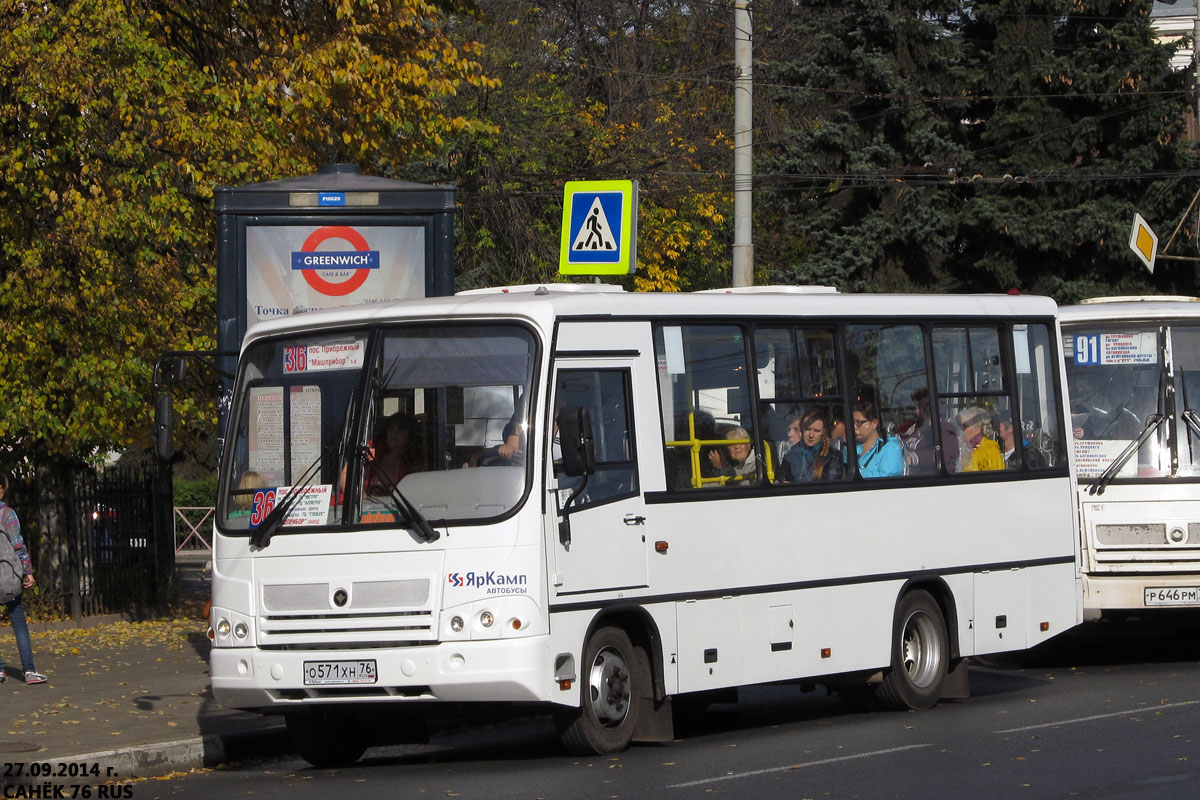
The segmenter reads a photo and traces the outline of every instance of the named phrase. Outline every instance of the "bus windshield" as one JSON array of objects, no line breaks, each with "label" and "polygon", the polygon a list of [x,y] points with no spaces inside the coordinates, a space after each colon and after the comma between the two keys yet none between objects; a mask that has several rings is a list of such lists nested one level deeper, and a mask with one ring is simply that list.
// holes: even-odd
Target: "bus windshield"
[{"label": "bus windshield", "polygon": [[[1096,479],[1157,420],[1162,406],[1161,395],[1163,368],[1158,325],[1132,324],[1119,328],[1091,329],[1079,328],[1064,336],[1071,418],[1077,471],[1080,479]],[[1134,457],[1130,457],[1116,474],[1117,478],[1161,478],[1169,475],[1170,467],[1166,425],[1158,425],[1145,439]]]},{"label": "bus windshield", "polygon": [[289,531],[382,525],[412,527],[420,516],[434,523],[475,522],[503,515],[515,507],[525,492],[526,403],[534,373],[535,341],[530,331],[515,325],[458,325],[451,327],[431,325],[294,336],[255,342],[245,352],[237,391],[219,516],[227,530],[252,532],[278,503],[290,503],[280,527]]}]

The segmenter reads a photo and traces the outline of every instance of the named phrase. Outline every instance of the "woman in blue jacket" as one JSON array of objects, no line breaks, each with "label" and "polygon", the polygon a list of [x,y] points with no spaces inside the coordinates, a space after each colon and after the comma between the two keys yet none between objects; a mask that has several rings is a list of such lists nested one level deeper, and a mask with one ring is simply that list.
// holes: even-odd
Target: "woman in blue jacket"
[{"label": "woman in blue jacket", "polygon": [[861,399],[855,406],[853,414],[853,424],[855,436],[857,441],[858,465],[860,475],[865,478],[893,477],[902,475],[904,467],[902,447],[897,439],[891,438],[881,429],[877,411],[873,402]]},{"label": "woman in blue jacket", "polygon": [[824,412],[816,407],[804,412],[799,421],[800,441],[788,450],[781,464],[781,483],[797,483],[841,479],[843,472],[842,454],[832,446],[828,424]]}]

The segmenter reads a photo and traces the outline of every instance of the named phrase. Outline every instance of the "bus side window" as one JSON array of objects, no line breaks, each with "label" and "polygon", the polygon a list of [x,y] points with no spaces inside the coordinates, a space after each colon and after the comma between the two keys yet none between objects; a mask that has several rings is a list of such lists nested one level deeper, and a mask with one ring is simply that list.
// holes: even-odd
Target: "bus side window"
[{"label": "bus side window", "polygon": [[744,330],[739,325],[659,325],[654,330],[664,442],[664,456],[669,489],[685,491],[729,484],[732,479],[739,486],[754,485],[765,473],[752,446],[753,461],[747,466],[749,456],[735,464],[741,454],[732,457],[721,431],[742,428],[751,444],[761,439],[752,422]]},{"label": "bus side window", "polygon": [[941,424],[943,459],[947,472],[957,473],[1004,470],[1006,466],[1001,432],[1012,414],[1011,377],[1007,372],[1001,347],[1000,330],[995,327],[939,326],[933,332],[934,371],[936,376],[937,408]]},{"label": "bus side window", "polygon": [[[639,491],[638,475],[634,447],[634,429],[630,412],[631,378],[627,369],[565,369],[558,372],[553,408],[584,407],[589,409],[593,428],[595,459],[595,472],[590,475],[584,491],[572,506],[577,510],[635,494]],[[579,479],[566,477],[560,470],[561,455],[557,421],[554,421],[550,451],[560,490],[572,487]]]},{"label": "bus side window", "polygon": [[[921,328],[913,324],[895,325],[848,325],[846,346],[849,371],[848,384],[855,393],[851,405],[868,404],[878,414],[880,439],[886,447],[900,446],[902,453],[904,475],[931,474],[935,471],[932,420],[928,412],[928,385],[925,352],[925,338]],[[861,439],[862,430],[855,430],[848,433]],[[857,451],[857,442],[850,441],[851,452]]]},{"label": "bus side window", "polygon": [[1022,325],[1013,326],[1013,342],[1021,433],[1020,440],[1026,468],[1037,469],[1061,466],[1066,462],[1064,437],[1059,421],[1061,389],[1058,385],[1052,335],[1045,324]]},{"label": "bus side window", "polygon": [[[768,479],[774,486],[842,479],[843,456],[844,425],[838,426],[846,414],[838,372],[833,328],[817,326],[806,327],[760,326],[754,332],[754,349],[760,398],[759,421],[762,426],[758,452]],[[804,427],[811,430],[809,445],[802,443]]]}]

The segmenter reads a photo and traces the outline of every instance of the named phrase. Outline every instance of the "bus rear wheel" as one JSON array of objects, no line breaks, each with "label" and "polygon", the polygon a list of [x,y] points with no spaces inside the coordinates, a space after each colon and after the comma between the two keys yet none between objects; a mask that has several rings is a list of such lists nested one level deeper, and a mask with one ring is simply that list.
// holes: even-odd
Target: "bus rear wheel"
[{"label": "bus rear wheel", "polygon": [[313,708],[286,712],[285,718],[287,730],[293,746],[297,753],[315,767],[323,768],[347,766],[356,762],[364,753],[367,747],[366,727],[357,723],[353,714],[346,709],[317,706]]},{"label": "bus rear wheel", "polygon": [[939,700],[947,672],[949,649],[945,622],[940,607],[927,592],[918,590],[906,594],[897,605],[894,625],[891,664],[882,681],[876,689],[876,698],[886,708],[897,710],[918,710],[932,707]]},{"label": "bus rear wheel", "polygon": [[602,755],[622,752],[629,746],[638,723],[639,697],[648,678],[640,665],[645,660],[637,658],[634,648],[625,632],[615,626],[597,629],[587,643],[580,677],[581,689],[581,707],[560,712],[558,719],[560,738],[565,750],[576,755]]}]

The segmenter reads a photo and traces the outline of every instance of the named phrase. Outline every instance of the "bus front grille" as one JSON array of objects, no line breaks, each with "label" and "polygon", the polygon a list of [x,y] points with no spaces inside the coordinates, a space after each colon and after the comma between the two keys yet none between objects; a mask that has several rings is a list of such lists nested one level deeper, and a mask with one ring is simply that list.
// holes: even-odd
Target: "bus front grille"
[{"label": "bus front grille", "polygon": [[366,581],[331,581],[263,584],[261,591],[262,613],[258,620],[258,644],[266,648],[289,646],[314,647],[347,645],[353,643],[377,643],[398,641],[429,642],[436,638],[434,613],[430,607],[431,580],[427,578]]},{"label": "bus front grille", "polygon": [[340,644],[403,641],[414,642],[428,642],[435,638],[433,612],[426,610],[394,613],[291,615],[282,616],[266,615],[260,617],[258,623],[258,644],[268,648],[284,645],[335,646]]}]

